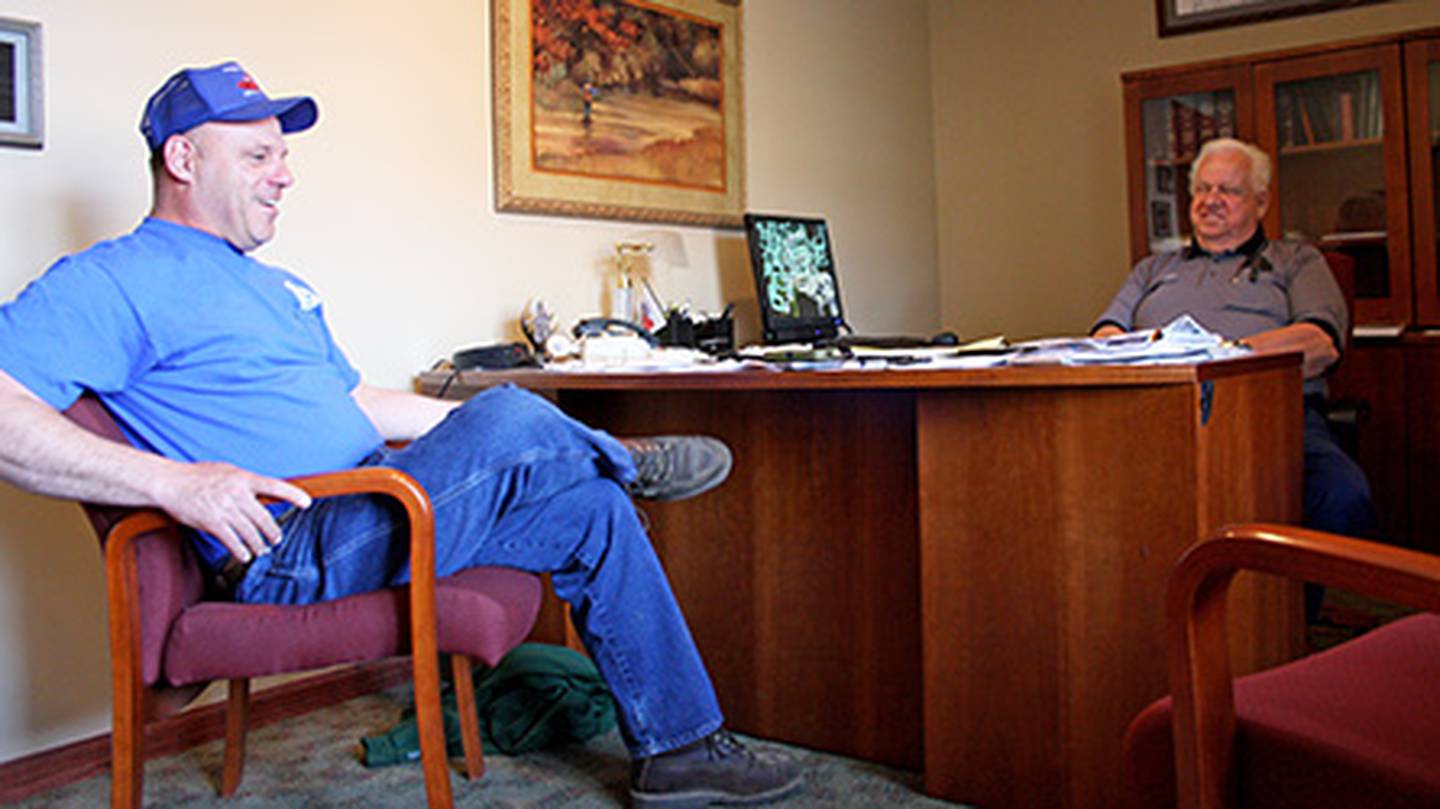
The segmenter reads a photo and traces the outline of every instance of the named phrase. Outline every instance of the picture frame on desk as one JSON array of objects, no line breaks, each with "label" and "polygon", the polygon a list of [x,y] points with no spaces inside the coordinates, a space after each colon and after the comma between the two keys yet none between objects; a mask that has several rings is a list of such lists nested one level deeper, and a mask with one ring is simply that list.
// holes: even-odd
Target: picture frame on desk
[{"label": "picture frame on desk", "polygon": [[0,16],[0,145],[36,149],[43,147],[44,120],[41,45],[41,24]]},{"label": "picture frame on desk", "polygon": [[1158,31],[1160,37],[1164,37],[1220,28],[1243,25],[1294,16],[1355,7],[1383,2],[1388,0],[1156,0]]},{"label": "picture frame on desk", "polygon": [[745,205],[741,20],[740,0],[492,0],[495,180],[496,208],[502,211],[740,228]]}]

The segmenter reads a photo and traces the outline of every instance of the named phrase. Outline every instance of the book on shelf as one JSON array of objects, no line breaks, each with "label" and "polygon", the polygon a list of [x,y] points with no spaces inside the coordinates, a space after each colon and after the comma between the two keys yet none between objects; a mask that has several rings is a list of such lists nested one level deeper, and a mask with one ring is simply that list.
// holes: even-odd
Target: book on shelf
[{"label": "book on shelf", "polygon": [[1379,84],[1379,76],[1372,73],[1361,76],[1358,84],[1360,96],[1357,129],[1357,136],[1363,138],[1375,138],[1382,137],[1384,132],[1382,97]]},{"label": "book on shelf", "polygon": [[1302,93],[1299,99],[1302,127],[1305,133],[1306,143],[1312,144],[1334,140],[1326,125],[1327,115],[1324,106],[1323,96],[1313,93]]},{"label": "book on shelf", "polygon": [[1146,157],[1153,162],[1170,161],[1174,156],[1173,127],[1171,106],[1167,99],[1145,101],[1142,110]]},{"label": "book on shelf", "polygon": [[1353,93],[1347,90],[1339,93],[1336,98],[1338,108],[1339,128],[1339,139],[1346,141],[1356,140],[1355,116],[1355,98]]},{"label": "book on shelf", "polygon": [[1215,93],[1216,129],[1219,136],[1232,138],[1236,136],[1235,103],[1233,95],[1229,93]]},{"label": "book on shelf", "polygon": [[1279,143],[1281,147],[1289,147],[1303,144],[1302,138],[1302,131],[1297,122],[1293,94],[1288,91],[1282,90],[1276,94],[1276,104],[1275,111]]},{"label": "book on shelf", "polygon": [[1177,131],[1177,156],[1189,156],[1194,155],[1198,148],[1199,144],[1196,108],[1186,100],[1177,99],[1175,103],[1176,110],[1175,121],[1175,127]]},{"label": "book on shelf", "polygon": [[1217,137],[1217,126],[1214,93],[1200,93],[1198,97],[1196,115],[1197,115],[1198,143],[1202,144]]},{"label": "book on shelf", "polygon": [[1145,101],[1142,112],[1146,159],[1153,164],[1189,162],[1202,144],[1217,137],[1232,137],[1236,136],[1235,105],[1233,94],[1228,92],[1189,94]]}]

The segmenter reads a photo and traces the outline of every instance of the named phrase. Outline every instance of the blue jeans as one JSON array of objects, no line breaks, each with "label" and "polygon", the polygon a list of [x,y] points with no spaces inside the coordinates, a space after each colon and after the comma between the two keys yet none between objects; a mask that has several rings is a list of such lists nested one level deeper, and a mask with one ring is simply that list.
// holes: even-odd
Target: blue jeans
[{"label": "blue jeans", "polygon": [[[636,475],[628,451],[611,437],[571,419],[546,400],[506,385],[482,392],[452,412],[440,424],[402,450],[379,450],[361,464],[393,467],[411,474],[428,492],[435,512],[437,573],[442,576],[473,566],[505,566],[537,573],[549,572],[557,595],[570,604],[575,627],[618,703],[621,730],[633,756],[651,756],[695,741],[721,727],[722,717],[714,691],[655,552],[621,483]],[[236,599],[248,603],[308,604],[408,582],[408,535],[403,512],[386,497],[352,496],[319,500],[306,510],[291,509],[280,517],[285,539],[269,554],[256,559],[237,588]]]},{"label": "blue jeans", "polygon": [[[1367,537],[1374,531],[1377,521],[1369,486],[1363,471],[1337,443],[1321,410],[1323,399],[1307,397],[1304,409],[1304,430],[1303,437],[1304,457],[1303,526],[1351,537]],[[1304,588],[1306,622],[1314,622],[1323,604],[1325,589],[1308,581]]]},{"label": "blue jeans", "polygon": [[1366,537],[1374,531],[1377,521],[1368,483],[1362,470],[1335,441],[1324,415],[1308,402],[1304,410],[1304,476],[1303,523],[1306,527],[1353,537]]}]

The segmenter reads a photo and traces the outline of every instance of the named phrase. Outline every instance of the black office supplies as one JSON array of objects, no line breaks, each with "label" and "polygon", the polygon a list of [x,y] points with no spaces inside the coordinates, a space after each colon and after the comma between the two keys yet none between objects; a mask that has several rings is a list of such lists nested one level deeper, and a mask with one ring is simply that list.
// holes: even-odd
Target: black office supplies
[{"label": "black office supplies", "polygon": [[453,354],[451,362],[456,370],[460,371],[478,368],[486,370],[500,370],[519,367],[539,367],[540,361],[525,343],[513,342],[481,346],[458,350]]}]

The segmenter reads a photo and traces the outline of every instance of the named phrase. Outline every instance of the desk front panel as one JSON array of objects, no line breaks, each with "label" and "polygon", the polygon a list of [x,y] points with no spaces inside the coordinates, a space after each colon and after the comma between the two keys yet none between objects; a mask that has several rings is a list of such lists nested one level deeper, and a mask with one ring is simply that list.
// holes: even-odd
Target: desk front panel
[{"label": "desk front panel", "polygon": [[[1173,562],[1186,547],[1224,522],[1299,518],[1299,378],[1278,371],[1200,385],[926,392],[918,405],[924,645],[927,793],[981,807],[1109,808],[1121,792],[1121,740],[1128,723],[1146,704],[1168,692],[1165,607],[1166,582]],[[1236,584],[1233,606],[1238,671],[1287,660],[1299,650],[1297,587],[1277,580],[1250,576]],[[1297,403],[1293,409],[1275,408],[1276,401]]]},{"label": "desk front panel", "polygon": [[805,390],[759,391],[570,391],[559,392],[561,407],[582,420],[620,435],[696,432],[719,436],[731,446],[736,461],[730,480],[709,494],[681,503],[639,503],[653,523],[652,535],[732,726],[739,730],[914,770],[922,766],[918,525],[913,392],[901,391]]}]

